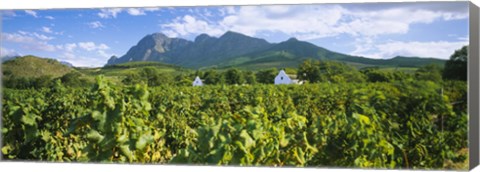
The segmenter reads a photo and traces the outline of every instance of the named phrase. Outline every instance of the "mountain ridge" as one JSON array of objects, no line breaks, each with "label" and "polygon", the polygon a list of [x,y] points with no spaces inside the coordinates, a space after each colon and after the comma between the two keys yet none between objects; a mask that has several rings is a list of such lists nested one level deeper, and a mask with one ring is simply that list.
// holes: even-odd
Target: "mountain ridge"
[{"label": "mountain ridge", "polygon": [[194,69],[217,67],[232,67],[246,65],[257,62],[266,63],[272,64],[265,67],[292,67],[309,58],[320,60],[332,60],[365,65],[377,65],[417,67],[431,63],[442,65],[446,61],[441,59],[397,56],[390,59],[375,59],[364,57],[356,56],[335,52],[306,41],[302,41],[292,37],[285,41],[277,43],[270,43],[264,39],[252,37],[233,31],[228,31],[219,37],[214,37],[204,33],[197,35],[193,41],[188,40],[181,38],[170,38],[162,33],[157,33],[149,34],[144,37],[124,55],[119,57],[112,56],[105,66],[133,61],[154,61],[176,65]]}]

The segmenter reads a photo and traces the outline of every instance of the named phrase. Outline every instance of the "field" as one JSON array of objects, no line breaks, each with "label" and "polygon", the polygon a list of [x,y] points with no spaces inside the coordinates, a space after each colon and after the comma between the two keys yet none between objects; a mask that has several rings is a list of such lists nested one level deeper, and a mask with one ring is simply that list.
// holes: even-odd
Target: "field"
[{"label": "field", "polygon": [[193,164],[259,166],[284,166],[376,168],[443,169],[467,169],[467,125],[466,102],[466,83],[452,81],[437,83],[429,81],[408,81],[365,83],[320,83],[300,85],[283,85],[261,84],[240,86],[232,85],[209,85],[201,87],[181,86],[166,86],[150,87],[140,84],[129,86],[112,84],[100,75],[92,87],[67,87],[58,82],[51,88],[17,90],[7,88],[3,90],[3,103],[2,112],[3,158],[7,160],[35,160],[61,162],[104,162]]}]

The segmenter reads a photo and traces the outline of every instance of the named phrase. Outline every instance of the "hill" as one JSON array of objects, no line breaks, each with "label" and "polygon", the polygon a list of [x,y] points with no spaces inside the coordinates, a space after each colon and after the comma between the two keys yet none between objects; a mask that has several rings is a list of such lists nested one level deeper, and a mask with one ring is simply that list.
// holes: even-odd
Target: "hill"
[{"label": "hill", "polygon": [[118,64],[110,65],[99,68],[77,68],[78,71],[92,79],[99,75],[104,75],[108,79],[114,82],[119,82],[123,79],[128,75],[134,73],[138,73],[143,70],[147,68],[154,68],[158,71],[162,73],[174,74],[176,73],[188,71],[189,70],[178,66],[158,62],[142,61],[135,61],[133,62],[129,62]]},{"label": "hill", "polygon": [[54,78],[62,76],[74,70],[74,69],[70,67],[65,65],[58,61],[53,59],[43,58],[38,57],[29,55],[29,56],[18,57],[16,58],[2,63],[2,71],[5,77],[15,76],[16,77],[36,78],[42,76],[50,76]]}]

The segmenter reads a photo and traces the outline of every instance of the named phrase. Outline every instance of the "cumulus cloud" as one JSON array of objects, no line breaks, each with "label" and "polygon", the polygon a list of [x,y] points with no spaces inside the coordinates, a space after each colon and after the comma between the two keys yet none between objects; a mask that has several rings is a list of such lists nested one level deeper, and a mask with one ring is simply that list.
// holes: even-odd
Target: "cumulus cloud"
[{"label": "cumulus cloud", "polygon": [[32,17],[38,18],[38,16],[36,12],[32,10],[25,10],[24,12],[29,15],[34,16]]},{"label": "cumulus cloud", "polygon": [[127,13],[134,16],[145,15],[147,14],[144,12],[150,12],[157,11],[160,9],[158,8],[128,8],[127,11]]},{"label": "cumulus cloud", "polygon": [[389,58],[397,56],[408,56],[431,57],[445,59],[449,59],[450,55],[456,50],[466,45],[468,45],[468,41],[446,42],[448,41],[433,41],[427,42],[411,41],[407,42],[403,41],[391,41],[386,43],[378,44],[379,43],[372,44],[374,43],[366,44],[370,46],[364,46],[357,45],[357,49],[351,54],[362,56],[374,58],[381,59]]},{"label": "cumulus cloud", "polygon": [[118,13],[119,13],[123,10],[120,8],[112,8],[110,9],[101,9],[99,13],[98,14],[99,17],[104,18],[116,18]]},{"label": "cumulus cloud", "polygon": [[35,32],[31,34],[40,40],[44,41],[48,41],[54,39],[54,37],[47,36],[42,34],[39,34]]},{"label": "cumulus cloud", "polygon": [[63,46],[66,51],[69,52],[73,52],[76,47],[77,49],[77,44],[75,43],[68,43]]},{"label": "cumulus cloud", "polygon": [[112,56],[111,54],[107,53],[103,50],[98,50],[97,52],[101,57],[108,58]]},{"label": "cumulus cloud", "polygon": [[[211,30],[215,33],[219,30],[224,31],[231,30],[254,36],[262,32],[279,32],[296,37],[303,40],[309,40],[336,36],[342,34],[347,34],[353,36],[376,36],[388,34],[404,34],[408,32],[412,24],[421,23],[427,24],[440,20],[451,20],[464,19],[468,17],[468,11],[456,10],[442,11],[425,8],[414,8],[411,6],[403,6],[396,8],[379,8],[375,10],[361,10],[349,8],[339,5],[293,5],[253,6],[227,7],[219,9],[221,19],[214,22],[203,20],[187,15],[167,23],[161,24],[161,28],[171,35],[182,36],[186,36],[190,34],[197,34],[203,32],[202,28],[207,28]],[[200,30],[188,29],[189,27],[200,28]]]},{"label": "cumulus cloud", "polygon": [[15,33],[2,33],[2,40],[8,42],[18,43],[22,44],[25,49],[38,50],[52,52],[56,50],[55,46],[48,43],[47,41],[53,39],[52,37],[47,37],[47,36],[35,33],[27,33],[23,34]]},{"label": "cumulus cloud", "polygon": [[259,36],[271,33],[278,33],[295,37],[301,40],[313,40],[330,37],[345,35],[354,40],[355,49],[350,54],[376,58],[390,58],[398,55],[435,57],[447,59],[453,51],[469,43],[462,37],[453,42],[443,41],[426,42],[402,41],[379,42],[379,38],[384,36],[409,34],[413,24],[429,24],[440,21],[446,21],[464,19],[468,19],[468,5],[464,3],[420,3],[420,5],[414,3],[380,4],[356,4],[338,5],[334,4],[312,5],[282,5],[229,7],[219,8],[217,15],[210,18],[206,15],[197,14],[193,16],[188,14],[165,23],[159,24],[163,32],[172,37],[182,37],[193,36],[203,33],[218,36],[229,30],[239,32],[251,36]]},{"label": "cumulus cloud", "polygon": [[0,58],[5,57],[11,56],[15,56],[19,54],[14,50],[10,49],[9,49],[2,47],[0,47]]},{"label": "cumulus cloud", "polygon": [[104,28],[104,25],[99,21],[96,21],[88,23],[88,26],[91,28]]},{"label": "cumulus cloud", "polygon": [[225,29],[217,26],[211,23],[207,23],[206,21],[196,19],[195,17],[188,15],[185,16],[181,18],[178,18],[172,23],[161,25],[161,27],[166,29],[165,34],[166,34],[171,37],[186,36],[184,35],[203,33],[208,33],[206,34],[217,36],[223,34],[225,31]]},{"label": "cumulus cloud", "polygon": [[[30,54],[37,54],[43,52],[54,52],[56,58],[62,61],[66,61],[71,63],[76,66],[98,66],[104,64],[113,53],[107,52],[110,48],[109,46],[103,43],[96,43],[92,41],[80,42],[75,43],[57,44],[50,44],[49,40],[54,39],[53,38],[34,32],[28,32],[19,30],[17,33],[1,33],[1,41],[11,44],[18,44],[20,48],[18,52]],[[18,54],[16,51],[2,47],[0,47],[0,57],[7,55],[13,55]]]},{"label": "cumulus cloud", "polygon": [[57,58],[62,61],[66,61],[76,66],[93,67],[97,67],[105,64],[108,59],[114,54],[107,51],[111,48],[108,45],[101,43],[100,44],[90,41],[86,42],[69,43],[65,44],[57,45],[58,54],[59,54]]},{"label": "cumulus cloud", "polygon": [[102,44],[97,45],[93,42],[79,42],[78,45],[78,47],[87,51],[102,50],[106,50],[110,48],[105,44],[102,43]]},{"label": "cumulus cloud", "polygon": [[46,33],[52,33],[52,32],[51,28],[47,27],[42,27],[42,29],[41,30]]},{"label": "cumulus cloud", "polygon": [[157,11],[160,9],[158,8],[129,8],[125,9],[119,8],[113,8],[111,9],[101,9],[101,10],[98,14],[99,17],[104,18],[115,18],[118,16],[116,15],[122,12],[122,11],[126,11],[129,15],[135,16],[146,15],[146,12],[150,12]]}]

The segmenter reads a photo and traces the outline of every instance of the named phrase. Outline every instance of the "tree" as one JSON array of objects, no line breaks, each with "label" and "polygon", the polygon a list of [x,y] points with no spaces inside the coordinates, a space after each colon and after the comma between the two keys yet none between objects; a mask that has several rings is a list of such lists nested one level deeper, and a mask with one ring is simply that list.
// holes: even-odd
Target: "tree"
[{"label": "tree", "polygon": [[257,72],[256,75],[256,80],[258,83],[269,84],[273,84],[275,78],[278,73],[278,70],[275,68],[269,68],[271,69],[262,70]]},{"label": "tree", "polygon": [[244,76],[246,83],[251,84],[255,84],[256,82],[256,78],[255,74],[251,71],[248,71],[244,73]]},{"label": "tree", "polygon": [[224,83],[223,76],[218,73],[217,72],[217,71],[213,69],[209,69],[211,70],[206,71],[203,76],[204,82],[205,84],[212,85]]},{"label": "tree", "polygon": [[299,67],[297,74],[297,78],[298,78],[301,80],[306,80],[311,83],[319,82],[321,78],[320,73],[320,67],[319,69],[320,62],[316,60],[309,59],[304,61],[303,62]]},{"label": "tree", "polygon": [[393,80],[394,78],[393,74],[391,72],[381,71],[377,69],[371,68],[364,70],[361,72],[364,73],[367,78],[367,81],[372,82],[389,82]]},{"label": "tree", "polygon": [[175,80],[174,84],[178,86],[192,86],[193,79],[186,74],[182,73],[176,76],[174,80]]},{"label": "tree", "polygon": [[82,74],[78,72],[74,71],[72,72],[68,73],[59,78],[61,79],[60,80],[63,84],[63,85],[75,87],[80,87],[84,86],[89,82],[85,79],[81,78]]},{"label": "tree", "polygon": [[441,82],[442,80],[442,70],[439,66],[434,64],[430,64],[422,67],[418,69],[417,70],[415,73],[415,78],[419,80],[427,80],[435,82]]},{"label": "tree", "polygon": [[50,84],[51,84],[53,80],[51,76],[47,75],[44,75],[39,77],[31,80],[33,80],[32,86],[37,89],[40,88],[42,88],[50,86]]},{"label": "tree", "polygon": [[241,71],[237,69],[233,68],[234,69],[230,69],[225,72],[225,77],[226,83],[231,85],[236,84],[243,84],[245,81]]},{"label": "tree", "polygon": [[157,86],[169,84],[173,83],[173,79],[169,74],[161,73],[157,68],[151,67],[145,67],[140,73],[141,78],[147,82],[148,86]]},{"label": "tree", "polygon": [[460,49],[456,50],[450,57],[450,59],[445,63],[445,67],[442,75],[443,79],[448,80],[461,80],[466,81],[467,79],[467,70],[468,50],[468,46],[465,46]]},{"label": "tree", "polygon": [[142,81],[142,79],[140,75],[136,72],[134,73],[130,73],[126,75],[126,76],[122,81],[122,83],[127,85],[131,85],[139,83],[143,82]]},{"label": "tree", "polygon": [[354,68],[345,64],[337,62],[331,61],[305,60],[300,66],[297,75],[298,78],[302,80],[306,80],[311,83],[320,82],[333,82],[337,83],[342,82],[363,82],[366,80],[364,75]]}]

